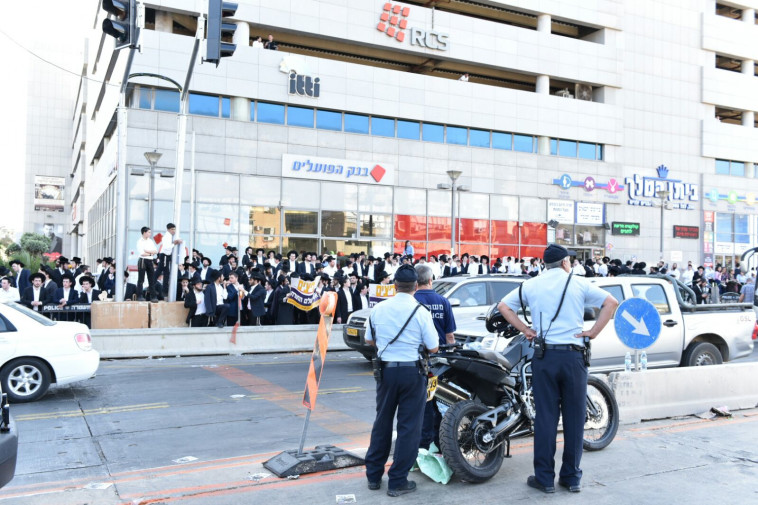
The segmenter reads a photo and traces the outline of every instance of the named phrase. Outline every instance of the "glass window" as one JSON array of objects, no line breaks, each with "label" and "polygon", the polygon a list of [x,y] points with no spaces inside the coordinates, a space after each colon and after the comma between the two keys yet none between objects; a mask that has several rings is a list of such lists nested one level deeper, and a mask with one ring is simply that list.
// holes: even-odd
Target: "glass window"
[{"label": "glass window", "polygon": [[392,219],[390,215],[361,214],[360,219],[360,235],[363,237],[389,237],[391,228]]},{"label": "glass window", "polygon": [[223,97],[221,98],[222,110],[222,117],[225,118],[230,118],[230,98],[228,97]]},{"label": "glass window", "polygon": [[732,161],[731,164],[731,172],[730,170],[731,175],[738,176],[744,176],[745,174],[745,163],[737,161]]},{"label": "glass window", "polygon": [[200,172],[196,174],[196,197],[198,201],[225,203],[238,203],[239,199],[239,177],[234,174]]},{"label": "glass window", "polygon": [[488,219],[489,215],[489,195],[480,193],[460,192],[458,193],[459,209],[458,217],[464,218],[481,219]]},{"label": "glass window", "polygon": [[353,211],[357,210],[358,190],[357,184],[329,183],[325,182],[321,184],[321,196],[322,208],[328,210],[346,210]]},{"label": "glass window", "polygon": [[344,113],[344,120],[345,124],[344,127],[344,131],[353,133],[368,134],[369,132],[369,120],[368,116]]},{"label": "glass window", "polygon": [[267,103],[263,102],[258,102],[257,107],[257,121],[263,123],[284,124],[284,113],[285,109],[284,105]]},{"label": "glass window", "polygon": [[734,242],[742,244],[750,244],[750,238],[748,230],[748,215],[734,215]]},{"label": "glass window", "polygon": [[469,132],[469,145],[477,147],[490,147],[490,131],[470,129]]},{"label": "glass window", "polygon": [[146,109],[152,109],[152,88],[144,87],[140,87],[139,94],[139,108]]},{"label": "glass window", "polygon": [[[280,195],[281,179],[271,177],[251,176],[242,176],[240,183],[240,200],[243,205],[274,206],[279,206]],[[287,181],[288,186],[290,181]]]},{"label": "glass window", "polygon": [[[418,189],[397,187],[395,190],[395,214],[418,215],[426,215],[426,192],[422,189]],[[450,191],[447,191],[447,213],[442,215],[450,215]]]},{"label": "glass window", "polygon": [[554,240],[556,244],[563,245],[573,245],[574,232],[574,228],[573,224],[559,224],[555,229],[555,236]]},{"label": "glass window", "polygon": [[560,156],[569,157],[577,157],[577,142],[568,140],[561,139],[559,142],[558,150]]},{"label": "glass window", "polygon": [[292,237],[283,237],[282,242],[283,244],[282,249],[285,251],[293,250],[300,251],[318,251],[318,238]]},{"label": "glass window", "polygon": [[719,174],[729,175],[730,174],[730,170],[729,161],[727,160],[721,160],[717,159],[716,162],[716,173]]},{"label": "glass window", "polygon": [[512,150],[512,134],[508,133],[496,132],[492,132],[492,142],[493,148],[507,150]]},{"label": "glass window", "polygon": [[515,134],[513,135],[514,141],[514,151],[533,153],[534,151],[534,137],[526,135]]},{"label": "glass window", "polygon": [[724,213],[716,213],[716,242],[733,242],[732,237],[732,214]]},{"label": "glass window", "polygon": [[575,244],[578,246],[598,246],[602,247],[605,245],[604,238],[604,229],[599,226],[585,226],[575,225]]},{"label": "glass window", "polygon": [[287,121],[288,125],[306,127],[312,128],[314,124],[314,109],[309,108],[297,107],[289,105],[287,111]]},{"label": "glass window", "polygon": [[557,139],[553,138],[550,138],[550,154],[553,155],[557,155],[558,153],[558,143]]},{"label": "glass window", "polygon": [[579,158],[592,160],[596,159],[596,145],[591,143],[579,142],[578,146],[578,156]]},{"label": "glass window", "polygon": [[203,115],[207,116],[218,117],[219,113],[219,96],[201,95],[203,94],[189,93],[189,113],[192,114]]},{"label": "glass window", "polygon": [[[428,210],[426,215],[431,216],[437,216],[450,218],[451,212],[451,190],[429,190],[428,195]],[[423,210],[419,215],[424,215]],[[461,202],[457,199],[459,204]]]},{"label": "glass window", "polygon": [[296,180],[288,179],[283,182],[283,191],[281,197],[281,205],[285,207],[294,207],[312,209],[318,209],[320,204],[320,192],[319,183],[315,181]]},{"label": "glass window", "polygon": [[449,126],[446,128],[447,132],[447,143],[453,144],[466,145],[467,143],[467,128]]},{"label": "glass window", "polygon": [[439,142],[443,142],[444,138],[444,126],[436,124],[424,123],[422,130],[422,138],[424,141]]},{"label": "glass window", "polygon": [[377,117],[371,117],[371,134],[379,136],[394,137],[395,135],[395,125],[394,119],[383,118]]},{"label": "glass window", "polygon": [[651,285],[647,284],[632,284],[632,292],[634,297],[638,298],[642,298],[648,301],[654,305],[658,312],[662,315],[671,313],[667,298],[662,285],[656,284]]},{"label": "glass window", "polygon": [[322,211],[321,216],[321,235],[327,237],[336,237],[355,238],[357,229],[357,213],[353,212],[329,211]]},{"label": "glass window", "polygon": [[280,210],[276,207],[267,207],[257,206],[255,207],[249,207],[249,219],[248,223],[249,227],[248,234],[278,235],[280,224]]},{"label": "glass window", "polygon": [[496,303],[500,301],[509,293],[515,289],[519,287],[520,283],[511,281],[507,282],[494,281],[490,283],[493,295],[492,303]]},{"label": "glass window", "polygon": [[604,149],[603,145],[597,143],[596,147],[597,151],[596,152],[596,159],[599,160],[603,160],[604,158]]},{"label": "glass window", "polygon": [[250,108],[250,121],[253,122],[255,121],[255,116],[256,102],[252,101],[251,101]]},{"label": "glass window", "polygon": [[392,187],[384,186],[375,186],[360,184],[358,187],[358,211],[392,213]]},{"label": "glass window", "polygon": [[420,123],[411,121],[398,120],[397,125],[397,136],[400,138],[415,140],[419,140],[420,136]]},{"label": "glass window", "polygon": [[317,109],[316,113],[317,123],[317,128],[321,129],[325,129],[338,131],[342,131],[342,114],[338,112]]},{"label": "glass window", "polygon": [[224,241],[229,240],[229,234],[238,234],[239,222],[236,218],[238,208],[234,205],[227,205],[208,203],[196,203],[197,211],[195,216],[196,224],[196,231],[198,237],[206,233],[220,233],[224,234]]},{"label": "glass window", "polygon": [[470,307],[487,305],[487,299],[486,282],[473,282],[461,285],[460,287],[451,293],[450,298],[454,298],[460,301],[460,307]]},{"label": "glass window", "polygon": [[497,219],[513,221],[519,221],[518,206],[518,196],[494,195],[494,194],[490,196],[490,217],[493,219]]},{"label": "glass window", "polygon": [[155,110],[174,112],[179,112],[179,103],[180,97],[178,91],[159,89],[155,89]]},{"label": "glass window", "polygon": [[318,232],[318,212],[291,210],[284,210],[284,233],[289,234],[301,234],[316,235]]}]

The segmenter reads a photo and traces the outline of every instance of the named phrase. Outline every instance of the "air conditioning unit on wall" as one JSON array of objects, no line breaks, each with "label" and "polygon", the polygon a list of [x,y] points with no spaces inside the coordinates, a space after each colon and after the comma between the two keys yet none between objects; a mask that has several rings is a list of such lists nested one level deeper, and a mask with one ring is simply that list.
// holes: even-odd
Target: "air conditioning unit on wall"
[{"label": "air conditioning unit on wall", "polygon": [[575,86],[575,95],[577,99],[582,100],[588,101],[592,101],[592,86],[587,84],[583,84],[577,83]]},{"label": "air conditioning unit on wall", "polygon": [[566,88],[556,92],[555,95],[558,96],[566,98],[573,98],[573,96],[570,92],[568,88]]}]

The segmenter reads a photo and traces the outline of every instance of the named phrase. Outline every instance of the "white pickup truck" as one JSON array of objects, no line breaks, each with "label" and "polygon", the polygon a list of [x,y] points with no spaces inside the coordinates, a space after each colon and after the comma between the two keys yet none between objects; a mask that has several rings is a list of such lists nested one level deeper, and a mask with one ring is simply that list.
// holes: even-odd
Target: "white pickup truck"
[{"label": "white pickup truck", "polygon": [[[614,296],[620,303],[631,297],[643,298],[652,303],[660,314],[662,323],[661,332],[655,343],[645,350],[649,368],[708,365],[717,364],[746,356],[752,353],[756,335],[756,316],[750,303],[693,305],[694,295],[689,288],[669,277],[661,276],[622,276],[618,277],[597,277],[588,279]],[[616,334],[612,320],[592,343],[592,371],[597,372],[611,371],[623,369],[626,352],[633,352],[620,341]],[[455,335],[459,342],[481,342],[482,348],[502,351],[507,347],[508,341],[486,332],[484,320],[458,328]],[[585,310],[585,330],[592,326],[600,308],[587,306]]]}]

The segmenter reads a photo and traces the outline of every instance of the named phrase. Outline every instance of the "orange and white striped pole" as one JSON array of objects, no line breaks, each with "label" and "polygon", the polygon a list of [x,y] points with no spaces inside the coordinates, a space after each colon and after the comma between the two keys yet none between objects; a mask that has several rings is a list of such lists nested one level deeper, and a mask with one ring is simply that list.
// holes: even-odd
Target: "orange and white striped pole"
[{"label": "orange and white striped pole", "polygon": [[319,310],[322,316],[318,328],[317,337],[311,359],[309,370],[306,381],[302,404],[306,407],[307,411],[300,443],[298,451],[298,455],[302,454],[311,412],[315,407],[319,385],[325,361],[328,345],[328,341],[330,337],[333,323],[333,317],[337,303],[337,292],[325,292],[322,296],[319,306]]}]

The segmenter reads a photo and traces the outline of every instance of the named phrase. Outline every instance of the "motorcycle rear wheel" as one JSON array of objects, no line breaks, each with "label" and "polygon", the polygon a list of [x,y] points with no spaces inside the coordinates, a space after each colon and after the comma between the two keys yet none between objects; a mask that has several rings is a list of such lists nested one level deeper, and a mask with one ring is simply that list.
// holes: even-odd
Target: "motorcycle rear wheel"
[{"label": "motorcycle rear wheel", "polygon": [[473,400],[464,400],[456,403],[448,409],[442,420],[440,428],[440,439],[441,451],[447,463],[461,480],[473,483],[485,482],[498,473],[504,457],[504,448],[503,444],[489,452],[483,452],[476,445],[474,441],[475,433],[473,423],[474,419],[489,410],[486,406]]},{"label": "motorcycle rear wheel", "polygon": [[583,448],[587,451],[596,451],[607,447],[614,439],[618,429],[619,419],[619,408],[612,390],[605,382],[598,378],[590,375],[588,379],[587,391],[588,403],[590,400],[598,413],[592,416],[588,404],[584,429]]}]

